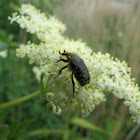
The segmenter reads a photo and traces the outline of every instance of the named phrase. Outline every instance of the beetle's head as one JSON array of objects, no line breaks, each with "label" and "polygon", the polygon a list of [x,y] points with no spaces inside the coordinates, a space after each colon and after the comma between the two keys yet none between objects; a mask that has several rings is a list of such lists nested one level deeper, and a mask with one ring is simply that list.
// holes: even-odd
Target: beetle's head
[{"label": "beetle's head", "polygon": [[59,52],[61,54],[59,55],[64,55],[69,59],[71,59],[71,53],[67,53],[64,49],[64,52],[63,53]]},{"label": "beetle's head", "polygon": [[66,55],[67,54],[65,50],[64,51],[62,54],[59,50],[59,54],[62,55]]},{"label": "beetle's head", "polygon": [[64,52],[63,53],[59,52],[60,55],[63,55],[68,56],[69,52],[68,54],[64,49]]}]

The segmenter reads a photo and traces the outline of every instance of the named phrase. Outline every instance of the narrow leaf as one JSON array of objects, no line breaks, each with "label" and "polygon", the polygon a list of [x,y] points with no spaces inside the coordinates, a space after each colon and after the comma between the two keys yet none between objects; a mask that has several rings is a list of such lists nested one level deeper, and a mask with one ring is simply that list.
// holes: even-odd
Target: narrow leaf
[{"label": "narrow leaf", "polygon": [[107,134],[108,135],[109,135],[111,134],[107,131],[103,129],[92,124],[90,124],[92,123],[84,119],[79,118],[75,118],[73,119],[72,119],[71,123],[72,121],[72,123],[81,127],[89,129],[95,131]]}]

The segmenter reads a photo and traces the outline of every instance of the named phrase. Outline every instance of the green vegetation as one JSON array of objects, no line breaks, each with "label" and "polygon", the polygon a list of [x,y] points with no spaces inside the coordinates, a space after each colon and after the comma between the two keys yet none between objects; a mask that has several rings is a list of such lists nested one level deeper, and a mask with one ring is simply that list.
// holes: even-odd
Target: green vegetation
[{"label": "green vegetation", "polygon": [[[24,103],[4,109],[5,106],[0,108],[0,140],[31,140],[29,139],[38,140],[88,140],[118,140],[122,139],[129,140],[139,140],[140,134],[139,130],[140,126],[133,122],[127,108],[123,105],[123,101],[117,99],[109,94],[107,97],[108,102],[103,103],[94,110],[89,117],[85,118],[85,119],[69,110],[62,112],[61,115],[56,115],[53,111],[53,109],[46,106],[47,102],[44,93],[36,98],[32,98],[40,94],[39,90],[35,95],[34,91],[38,90],[40,87],[32,71],[32,66],[28,64],[28,60],[16,57],[15,49],[22,43],[26,43],[28,39],[37,42],[36,36],[32,36],[19,27],[16,23],[11,25],[8,20],[8,16],[18,9],[22,1],[16,0],[0,0],[0,51],[4,50],[8,50],[7,58],[0,57],[0,104],[11,101],[21,99],[20,97],[28,97],[25,99],[33,99]],[[92,14],[94,5],[96,3],[89,3],[87,2],[81,3],[80,8],[78,2],[66,0],[61,1],[55,0],[30,0],[28,1],[46,13],[57,15],[66,25],[68,30],[66,34],[67,35],[72,38],[81,38],[88,43],[88,45],[92,47],[94,52],[100,51],[104,53],[108,52],[113,56],[117,57],[122,60],[126,60],[128,64],[132,67],[132,75],[136,78],[136,82],[140,84],[140,42],[140,3],[135,4],[126,12],[122,10],[117,10],[112,8],[105,3],[98,3],[98,8],[95,15]],[[33,93],[33,97],[28,93]]]}]

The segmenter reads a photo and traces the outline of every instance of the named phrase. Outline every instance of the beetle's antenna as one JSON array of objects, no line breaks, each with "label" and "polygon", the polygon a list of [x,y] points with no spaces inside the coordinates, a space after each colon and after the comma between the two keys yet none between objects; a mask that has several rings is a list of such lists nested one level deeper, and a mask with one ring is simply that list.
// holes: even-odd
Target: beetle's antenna
[{"label": "beetle's antenna", "polygon": [[59,50],[59,54],[62,55],[62,54]]}]

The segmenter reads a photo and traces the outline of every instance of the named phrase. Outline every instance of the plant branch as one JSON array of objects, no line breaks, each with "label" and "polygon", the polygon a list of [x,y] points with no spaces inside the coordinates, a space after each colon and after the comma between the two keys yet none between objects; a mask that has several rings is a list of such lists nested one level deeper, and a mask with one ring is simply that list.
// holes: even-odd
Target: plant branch
[{"label": "plant branch", "polygon": [[0,111],[2,109],[6,109],[6,108],[20,104],[34,98],[42,94],[46,94],[44,93],[51,91],[50,89],[46,89],[41,92],[40,90],[39,90],[27,95],[23,97],[21,97],[15,100],[7,102],[7,103],[0,104]]}]

